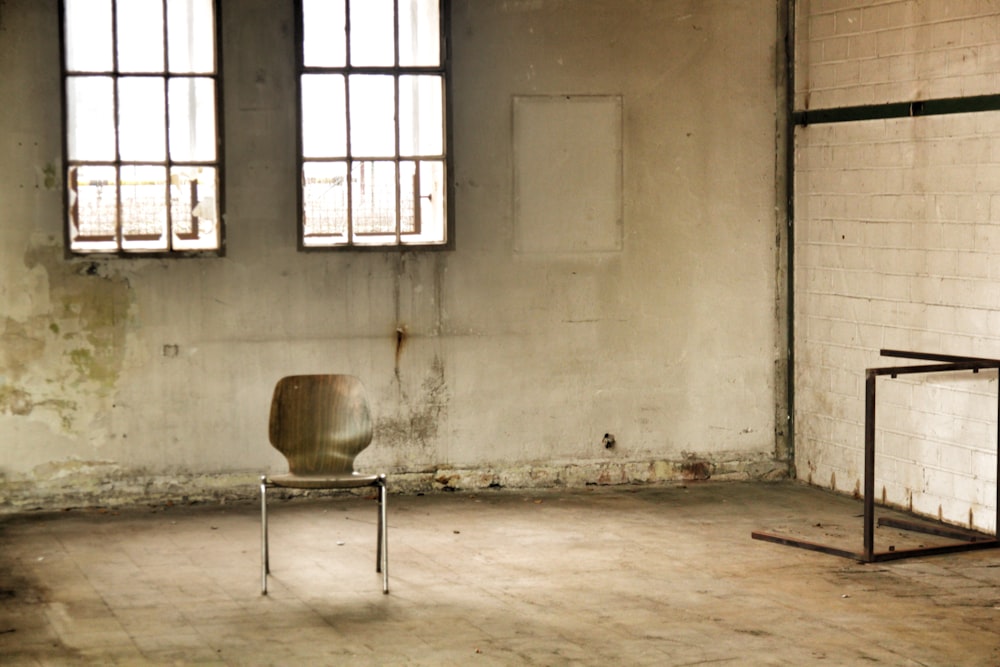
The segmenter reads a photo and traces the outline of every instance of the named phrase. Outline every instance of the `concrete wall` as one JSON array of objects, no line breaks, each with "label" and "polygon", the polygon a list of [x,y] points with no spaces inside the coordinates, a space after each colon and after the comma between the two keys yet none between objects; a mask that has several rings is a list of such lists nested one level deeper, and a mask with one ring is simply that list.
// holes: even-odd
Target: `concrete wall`
[{"label": "concrete wall", "polygon": [[[881,348],[1000,358],[1000,194],[1000,112],[985,112],[809,126],[797,130],[796,217],[796,460],[798,476],[844,492],[860,492],[863,473],[864,369],[908,363],[878,356]],[[797,107],[810,109],[1000,93],[1000,6],[992,2],[889,0],[869,3],[811,0],[798,2],[798,66]],[[997,375],[993,373],[917,376],[877,381],[876,498],[977,529],[995,530]]]},{"label": "concrete wall", "polygon": [[[690,0],[454,0],[452,7],[456,242],[452,251],[298,253],[296,247],[293,22],[290,0],[222,1],[227,253],[222,259],[66,259],[62,245],[58,30],[55,0],[6,0],[0,4],[0,484],[0,506],[45,506],[252,494],[255,474],[284,464],[265,439],[270,391],[282,375],[307,372],[354,372],[367,383],[377,422],[376,439],[357,464],[394,473],[398,488],[609,483],[685,478],[758,476],[783,469],[775,462],[776,360],[782,347],[776,303],[776,7],[773,1]],[[622,99],[621,247],[532,252],[515,249],[512,100],[521,95],[601,95]],[[616,435],[616,449],[601,446],[608,432]]]}]

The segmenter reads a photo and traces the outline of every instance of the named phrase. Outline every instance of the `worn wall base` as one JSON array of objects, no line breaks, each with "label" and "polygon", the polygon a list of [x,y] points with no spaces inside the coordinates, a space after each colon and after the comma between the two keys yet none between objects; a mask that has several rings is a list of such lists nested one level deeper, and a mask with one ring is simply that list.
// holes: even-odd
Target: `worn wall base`
[{"label": "worn wall base", "polygon": [[[789,475],[787,465],[758,454],[734,453],[729,456],[706,458],[688,456],[680,460],[624,461],[597,461],[514,466],[509,468],[468,468],[446,467],[426,471],[389,473],[390,493],[416,493],[507,488],[516,489],[600,486],[691,481],[736,481],[785,479]],[[63,509],[79,507],[117,507],[208,502],[246,501],[257,498],[260,472],[209,474],[179,473],[169,476],[127,472],[112,466],[81,465],[76,470],[47,480],[13,481],[0,479],[0,512]],[[283,489],[271,492],[277,495],[322,495],[327,492],[297,492]]]}]

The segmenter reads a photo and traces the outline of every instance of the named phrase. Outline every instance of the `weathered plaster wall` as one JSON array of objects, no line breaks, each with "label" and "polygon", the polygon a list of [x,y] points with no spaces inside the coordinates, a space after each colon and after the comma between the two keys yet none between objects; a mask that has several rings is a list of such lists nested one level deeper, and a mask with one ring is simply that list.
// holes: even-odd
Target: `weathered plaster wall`
[{"label": "weathered plaster wall", "polygon": [[[454,0],[452,8],[456,245],[450,252],[299,253],[295,249],[295,114],[291,1],[222,2],[227,251],[223,259],[67,259],[62,252],[58,30],[55,0],[2,0],[0,4],[0,407],[0,507],[128,502],[163,498],[250,495],[255,474],[284,464],[266,442],[267,411],[272,385],[282,374],[349,371],[365,379],[377,418],[376,441],[357,463],[394,473],[398,488],[571,484],[763,475],[783,469],[774,462],[777,336],[775,243],[776,9],[774,1],[592,0]],[[514,252],[511,98],[530,94],[621,95],[623,114],[622,250],[567,254]],[[615,434],[616,448],[601,445],[608,432]]]}]

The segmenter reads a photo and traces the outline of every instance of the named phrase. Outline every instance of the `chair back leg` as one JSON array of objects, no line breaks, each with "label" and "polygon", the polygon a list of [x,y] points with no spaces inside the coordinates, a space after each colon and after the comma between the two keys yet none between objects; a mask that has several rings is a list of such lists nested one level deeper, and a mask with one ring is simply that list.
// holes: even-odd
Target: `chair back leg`
[{"label": "chair back leg", "polygon": [[267,595],[267,576],[269,572],[268,533],[267,516],[266,493],[267,481],[265,476],[262,476],[260,484],[261,504],[261,595]]}]

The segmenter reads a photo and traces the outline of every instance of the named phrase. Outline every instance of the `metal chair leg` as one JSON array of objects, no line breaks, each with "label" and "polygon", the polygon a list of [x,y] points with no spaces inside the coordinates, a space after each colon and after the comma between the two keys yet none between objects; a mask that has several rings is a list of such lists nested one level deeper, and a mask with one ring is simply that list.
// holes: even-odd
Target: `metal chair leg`
[{"label": "metal chair leg", "polygon": [[267,515],[266,494],[267,481],[266,476],[261,476],[260,481],[261,505],[261,595],[267,595],[267,576],[269,572],[268,537]]},{"label": "metal chair leg", "polygon": [[[383,593],[389,593],[388,582],[387,506],[387,485],[385,474],[379,476],[377,483],[378,493],[377,539],[376,558],[376,572],[382,573],[383,585]],[[261,476],[260,481],[261,507],[261,595],[267,595],[267,578],[270,572],[269,560],[267,508],[267,488],[270,484],[265,476]]]},{"label": "metal chair leg", "polygon": [[383,594],[389,593],[388,580],[388,555],[387,532],[387,484],[386,477],[384,474],[380,476],[378,487],[379,505],[377,548],[377,564],[376,571],[382,573],[383,577]]}]

